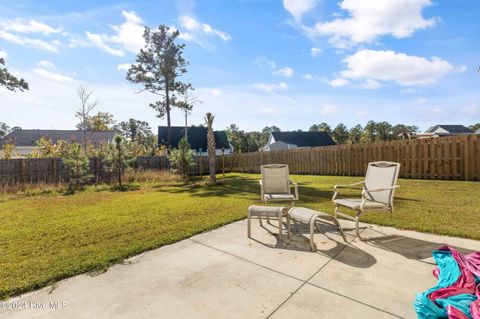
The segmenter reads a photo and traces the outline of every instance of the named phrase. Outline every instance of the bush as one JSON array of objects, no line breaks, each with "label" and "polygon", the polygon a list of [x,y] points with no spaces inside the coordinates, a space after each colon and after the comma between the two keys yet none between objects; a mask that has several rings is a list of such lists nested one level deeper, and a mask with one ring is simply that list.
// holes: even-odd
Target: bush
[{"label": "bush", "polygon": [[77,143],[72,143],[69,148],[67,153],[62,158],[62,160],[66,166],[69,173],[69,190],[72,192],[80,189],[89,178],[89,159],[86,155],[83,148]]},{"label": "bush", "polygon": [[168,157],[169,160],[174,172],[181,174],[182,178],[187,178],[189,172],[191,168],[195,165],[193,157],[193,152],[190,147],[186,139],[182,138],[179,142],[178,149],[172,149]]},{"label": "bush", "polygon": [[120,135],[115,135],[114,140],[115,144],[108,145],[107,153],[105,158],[106,166],[108,171],[117,173],[119,187],[122,187],[122,175],[126,170],[130,169],[134,162],[134,158],[132,155],[132,147],[131,143]]}]

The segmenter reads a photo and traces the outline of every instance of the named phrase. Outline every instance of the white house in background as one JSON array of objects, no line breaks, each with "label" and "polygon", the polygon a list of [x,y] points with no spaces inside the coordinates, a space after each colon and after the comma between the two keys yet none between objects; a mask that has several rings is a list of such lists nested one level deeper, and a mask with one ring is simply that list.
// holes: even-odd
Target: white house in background
[{"label": "white house in background", "polygon": [[466,127],[462,125],[436,125],[431,127],[422,134],[418,134],[418,138],[438,137],[453,136],[470,134],[474,134],[475,132],[467,127]]},{"label": "white house in background", "polygon": [[[24,129],[13,131],[0,140],[0,158],[4,157],[3,145],[10,143],[15,145],[14,151],[13,153],[14,157],[21,158],[26,157],[38,149],[37,143],[42,137],[51,140],[54,145],[60,140],[63,140],[69,142],[73,142],[82,143],[84,138],[83,131],[77,130],[46,130],[34,129],[32,130]],[[103,142],[112,142],[115,133],[112,131],[87,131],[86,134],[88,141],[94,145],[97,146]]]},{"label": "white house in background", "polygon": [[260,151],[270,151],[287,150],[299,148],[307,148],[323,146],[327,146],[336,145],[336,144],[327,132],[272,132],[269,137],[267,144],[260,149]]}]

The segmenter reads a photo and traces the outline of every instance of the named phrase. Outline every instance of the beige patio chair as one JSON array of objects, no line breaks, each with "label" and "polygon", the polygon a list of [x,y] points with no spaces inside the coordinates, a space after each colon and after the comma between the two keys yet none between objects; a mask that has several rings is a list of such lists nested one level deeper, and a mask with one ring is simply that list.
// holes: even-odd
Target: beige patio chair
[{"label": "beige patio chair", "polygon": [[[261,194],[261,200],[265,203],[276,201],[290,201],[293,207],[295,201],[299,199],[298,190],[298,185],[289,178],[289,172],[288,165],[282,164],[270,164],[268,165],[262,165],[261,168],[262,179],[260,180]],[[292,194],[291,187],[294,186],[294,194]]]},{"label": "beige patio chair", "polygon": [[[340,216],[356,222],[356,230],[357,236],[362,240],[366,240],[360,237],[359,226],[359,218],[364,212],[373,211],[390,211],[392,214],[394,210],[393,201],[395,189],[399,187],[397,183],[400,167],[399,163],[381,161],[369,163],[364,181],[347,185],[334,185],[335,192],[331,201],[335,204],[335,217]],[[337,198],[339,188],[350,188],[362,186],[361,198]],[[355,211],[355,218],[347,214],[340,212],[340,208],[346,208]]]}]

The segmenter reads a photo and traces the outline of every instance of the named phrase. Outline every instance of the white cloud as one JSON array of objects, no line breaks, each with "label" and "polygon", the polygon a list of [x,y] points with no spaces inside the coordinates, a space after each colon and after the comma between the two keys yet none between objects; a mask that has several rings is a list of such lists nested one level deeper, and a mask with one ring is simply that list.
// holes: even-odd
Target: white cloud
[{"label": "white cloud", "polygon": [[259,67],[268,67],[272,69],[276,69],[277,66],[275,62],[265,57],[259,57],[253,62]]},{"label": "white cloud", "polygon": [[381,36],[387,35],[391,35],[397,38],[403,38],[411,36],[416,30],[425,28],[435,25],[436,18],[425,19],[422,15],[422,10],[432,4],[431,0],[362,0],[344,0],[339,3],[340,8],[348,13],[350,17],[344,18],[337,18],[329,22],[319,22],[312,28],[307,28],[310,35],[317,36],[330,36],[329,41],[332,45],[343,48],[349,45],[347,43],[371,43]]},{"label": "white cloud", "polygon": [[182,33],[181,31],[178,37],[178,38],[183,40],[186,41],[196,41],[196,38],[190,33],[183,31]]},{"label": "white cloud", "polygon": [[275,114],[276,112],[276,110],[272,107],[262,107],[254,112],[255,114],[270,115]]},{"label": "white cloud", "polygon": [[4,59],[8,57],[8,56],[7,52],[0,50],[0,58],[4,58]]},{"label": "white cloud", "polygon": [[[227,33],[220,30],[214,28],[208,24],[199,22],[195,17],[189,16],[184,15],[179,17],[179,22],[181,26],[190,32],[201,35],[202,34],[215,36],[223,40],[223,41],[227,41],[231,39],[231,36]],[[188,35],[185,39],[185,35],[184,37],[185,41],[190,38],[193,39],[196,37],[194,35],[187,33]]]},{"label": "white cloud", "polygon": [[108,37],[104,35],[91,33],[87,31],[86,34],[87,37],[91,42],[93,44],[102,50],[110,54],[117,56],[122,56],[126,53],[123,51],[119,49],[115,49],[106,44],[105,41],[109,41]]},{"label": "white cloud", "polygon": [[283,5],[286,10],[297,20],[300,20],[305,13],[309,11],[315,7],[317,1],[315,0],[283,0]]},{"label": "white cloud", "polygon": [[322,49],[314,47],[313,46],[310,50],[311,56],[315,58],[316,57],[317,57],[322,53]]},{"label": "white cloud", "polygon": [[54,52],[58,52],[59,40],[54,40],[49,42],[39,39],[35,39],[26,37],[18,36],[9,32],[0,29],[0,39],[16,44],[23,46],[28,47]]},{"label": "white cloud", "polygon": [[33,74],[34,73],[45,79],[57,82],[72,82],[76,81],[72,77],[65,75],[40,68],[38,68],[33,70]]},{"label": "white cloud", "polygon": [[285,77],[291,77],[295,74],[295,70],[291,67],[287,67],[279,68],[275,62],[265,57],[259,57],[253,62],[260,68],[267,68],[272,69],[272,73],[278,75]]},{"label": "white cloud", "polygon": [[117,70],[124,71],[128,71],[128,70],[131,66],[131,64],[129,63],[122,63],[124,64],[120,64],[117,66]]},{"label": "white cloud", "polygon": [[377,81],[371,79],[367,79],[365,82],[360,85],[361,88],[368,89],[377,89],[381,87],[381,84]]},{"label": "white cloud", "polygon": [[279,69],[275,71],[274,72],[274,73],[280,75],[284,77],[292,77],[294,74],[294,69],[290,67],[286,67],[284,68]]},{"label": "white cloud", "polygon": [[286,83],[282,82],[278,83],[255,83],[254,86],[255,88],[269,92],[282,90],[286,90],[288,89],[288,85]]},{"label": "white cloud", "polygon": [[13,20],[8,20],[0,22],[0,26],[5,30],[21,33],[40,33],[44,35],[49,35],[62,32],[62,28],[55,28],[48,25],[44,23],[33,20],[28,21],[23,19],[11,19]]},{"label": "white cloud", "polygon": [[208,89],[208,92],[213,96],[218,96],[222,95],[222,90],[215,88],[210,88],[212,89]]},{"label": "white cloud", "polygon": [[411,95],[422,92],[418,89],[409,87],[407,87],[400,90],[401,95],[402,94]]},{"label": "white cloud", "polygon": [[414,100],[415,105],[416,104],[425,104],[427,101],[428,103],[428,99],[421,97],[420,97]]},{"label": "white cloud", "polygon": [[338,110],[338,107],[334,105],[325,105],[320,108],[320,114],[324,116],[329,116],[337,114]]},{"label": "white cloud", "polygon": [[423,85],[435,83],[441,77],[451,72],[455,69],[449,62],[437,57],[432,57],[431,59],[415,56],[411,56],[401,53],[397,53],[393,51],[378,51],[363,49],[344,59],[347,69],[341,72],[342,78],[353,79],[369,79],[379,81],[393,81],[405,86],[412,85]]},{"label": "white cloud", "polygon": [[[122,56],[126,53],[123,50],[129,51],[133,53],[138,53],[140,49],[144,46],[144,42],[143,38],[144,28],[143,20],[134,12],[122,11],[122,15],[126,21],[119,25],[112,25],[111,28],[117,33],[111,36],[104,34],[92,33],[88,31],[86,33],[88,40],[94,45],[108,53],[117,56]],[[121,45],[122,49],[113,48],[108,44],[113,44],[111,43]],[[75,44],[79,43],[77,40]]]},{"label": "white cloud", "polygon": [[134,53],[138,53],[140,49],[144,46],[144,42],[143,35],[145,29],[143,20],[134,12],[122,11],[122,14],[126,21],[120,25],[112,26],[112,29],[117,32],[117,34],[109,38],[110,41],[121,45],[128,51]]},{"label": "white cloud", "polygon": [[461,109],[462,113],[463,113],[469,116],[476,117],[480,116],[480,107],[477,105],[471,105],[464,107]]},{"label": "white cloud", "polygon": [[344,78],[337,78],[327,82],[333,87],[343,87],[349,85],[350,83],[351,82]]},{"label": "white cloud", "polygon": [[313,75],[309,74],[305,74],[301,77],[306,80],[313,80],[314,76],[313,78]]},{"label": "white cloud", "polygon": [[38,66],[45,69],[55,69],[55,65],[52,63],[46,60],[42,60],[38,62],[37,61],[37,66]]}]

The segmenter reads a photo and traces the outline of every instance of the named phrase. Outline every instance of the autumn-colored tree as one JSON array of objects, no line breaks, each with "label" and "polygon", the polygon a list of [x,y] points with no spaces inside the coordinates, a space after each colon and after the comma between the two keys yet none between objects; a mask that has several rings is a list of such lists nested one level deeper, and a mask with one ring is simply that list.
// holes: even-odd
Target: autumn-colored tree
[{"label": "autumn-colored tree", "polygon": [[10,141],[8,141],[3,145],[4,159],[12,159],[15,155],[16,157],[15,149],[16,145],[12,142]]}]

